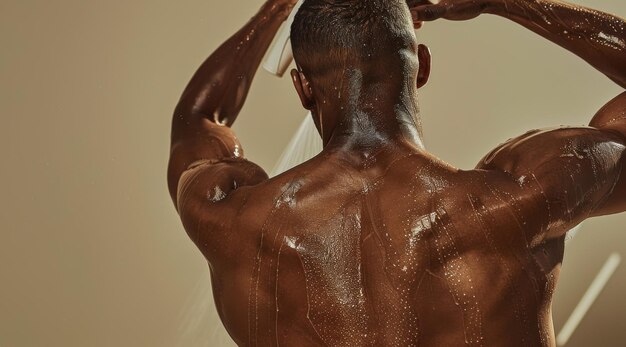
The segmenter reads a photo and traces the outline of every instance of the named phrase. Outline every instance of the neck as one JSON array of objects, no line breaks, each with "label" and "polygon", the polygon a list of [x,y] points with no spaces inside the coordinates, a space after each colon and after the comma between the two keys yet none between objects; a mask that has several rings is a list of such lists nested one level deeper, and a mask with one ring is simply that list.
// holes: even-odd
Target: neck
[{"label": "neck", "polygon": [[[333,102],[324,101],[316,107],[316,115],[319,120],[319,127],[321,132],[324,148],[331,148],[360,151],[378,148],[384,146],[403,143],[423,150],[421,122],[415,87],[411,88],[392,86],[377,86],[368,88],[369,92],[363,92],[365,88],[352,85],[345,97]],[[379,93],[383,89],[387,94]],[[404,86],[411,85],[404,82]]]},{"label": "neck", "polygon": [[417,148],[424,149],[421,132],[419,116],[396,110],[390,111],[380,111],[373,114],[364,112],[348,113],[338,116],[339,122],[334,125],[322,122],[321,124],[324,148],[333,148],[360,151],[379,148],[384,146],[402,143],[411,145]]}]

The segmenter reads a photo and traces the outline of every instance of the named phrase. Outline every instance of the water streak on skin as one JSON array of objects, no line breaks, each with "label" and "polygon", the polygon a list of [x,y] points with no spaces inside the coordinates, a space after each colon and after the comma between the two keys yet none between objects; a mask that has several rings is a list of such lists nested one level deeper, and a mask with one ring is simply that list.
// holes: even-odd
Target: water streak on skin
[{"label": "water streak on skin", "polygon": [[511,283],[513,288],[513,309],[516,319],[520,325],[520,331],[524,332],[520,341],[522,345],[527,345],[530,341],[529,335],[530,325],[528,321],[528,314],[520,288],[516,285],[517,280],[512,277],[514,270],[509,265],[509,261],[503,257],[503,252],[514,256],[519,265],[523,268],[523,264],[521,264],[516,252],[510,248],[502,249],[495,240],[496,236],[494,235],[497,231],[493,230],[494,226],[499,225],[489,209],[483,203],[480,198],[472,194],[468,194],[468,199],[474,211],[474,215],[478,222],[478,226],[483,232],[488,245],[493,254],[498,254],[499,262],[504,268],[503,275],[506,279],[506,283]]},{"label": "water streak on skin", "polygon": [[285,242],[281,242],[276,259],[276,263],[275,286],[275,310],[276,314],[275,319],[275,328],[276,342],[276,346],[280,345],[278,330],[279,332],[279,318],[278,320],[279,314],[279,280],[280,258],[284,245],[285,247]]},{"label": "water streak on skin", "polygon": [[[472,278],[468,271],[468,266],[465,262],[464,257],[459,253],[456,238],[458,234],[449,215],[443,206],[436,204],[436,219],[432,229],[435,236],[434,242],[438,255],[439,260],[444,270],[444,274],[456,304],[461,307],[463,316],[463,324],[466,344],[472,346],[484,346],[484,336],[485,336],[482,325],[483,317],[477,297]],[[461,275],[465,272],[465,276]],[[469,288],[465,287],[469,284]]]},{"label": "water streak on skin", "polygon": [[[253,271],[250,277],[250,286],[248,302],[248,345],[256,345],[258,329],[257,305],[258,295],[257,297],[261,265],[261,254],[264,237],[264,233],[262,233],[259,242],[258,250]],[[253,327],[254,324],[254,331]]]},{"label": "water streak on skin", "polygon": [[[510,211],[511,215],[516,223],[517,227],[516,229],[519,231],[519,235],[525,243],[525,247],[523,249],[527,259],[534,259],[530,250],[531,247],[528,240],[525,230],[519,220],[519,214],[508,205],[512,202],[509,201],[510,195],[504,198],[500,195],[503,194],[492,189],[490,185],[487,184],[486,187],[490,192],[492,197],[500,201],[501,205],[506,207],[506,209]],[[533,292],[535,296],[536,301],[539,301],[538,293],[540,293],[538,282],[535,276],[535,274],[525,267],[521,267],[527,272],[527,277],[532,283],[534,288]],[[541,267],[535,262],[535,264],[538,270]],[[519,264],[524,262],[518,258]]]},{"label": "water streak on skin", "polygon": [[542,231],[547,234],[548,234],[553,226],[552,224],[553,222],[552,211],[550,202],[545,192],[545,189],[539,181],[535,174],[533,172],[531,175],[532,179],[533,177],[533,182],[539,187],[540,191],[541,194],[544,199],[546,207],[547,214],[547,218],[545,222],[545,227],[542,227]]},{"label": "water streak on skin", "polygon": [[[341,336],[343,341],[365,341],[367,332],[365,298],[359,288],[363,287],[361,274],[357,265],[361,263],[359,246],[353,242],[360,242],[359,230],[360,226],[358,211],[354,205],[350,205],[338,214],[342,218],[338,221],[330,221],[326,236],[322,238],[315,235],[309,235],[302,240],[303,247],[308,251],[301,253],[309,295],[309,300],[311,307],[311,315],[310,320],[325,343],[332,345],[331,341],[336,341],[336,335]],[[337,332],[326,329],[320,329],[319,323],[331,317],[331,311],[334,318],[338,320]],[[346,258],[344,253],[350,250],[357,250],[355,259]],[[336,300],[330,307],[321,305],[331,299]],[[329,264],[324,269],[318,267],[323,264]],[[316,278],[315,282],[309,283],[311,278]],[[346,273],[338,272],[346,270],[350,271]],[[343,307],[340,311],[336,305]],[[341,314],[338,318],[337,313]]]},{"label": "water streak on skin", "polygon": [[[302,186],[302,181],[293,181],[286,185],[281,190],[281,194],[274,199],[274,206],[266,218],[261,229],[257,253],[252,275],[250,277],[251,283],[248,301],[248,344],[258,341],[258,325],[259,321],[258,312],[258,297],[261,274],[263,253],[264,239],[275,213],[279,211],[280,207],[286,204],[290,207],[295,206],[295,195]],[[254,314],[254,332],[252,332],[252,317]],[[276,233],[274,242],[278,236],[278,233]]]}]

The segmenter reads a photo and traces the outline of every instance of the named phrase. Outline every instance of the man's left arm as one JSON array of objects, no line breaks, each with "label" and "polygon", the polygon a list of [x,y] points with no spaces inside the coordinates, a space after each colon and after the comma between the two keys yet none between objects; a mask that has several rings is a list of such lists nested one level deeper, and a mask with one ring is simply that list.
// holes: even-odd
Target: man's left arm
[{"label": "man's left arm", "polygon": [[288,16],[295,3],[293,0],[268,0],[250,21],[218,48],[199,68],[184,91],[175,111],[172,123],[171,148],[168,172],[168,185],[170,194],[177,209],[181,214],[181,200],[191,201],[197,197],[217,201],[223,199],[229,192],[238,187],[257,184],[267,179],[267,174],[258,166],[244,159],[241,145],[230,127],[236,119],[243,105],[255,74],[263,57],[281,24]]},{"label": "man's left arm", "polygon": [[626,28],[626,21],[621,17],[586,7],[557,0],[442,0],[435,4],[428,0],[411,0],[411,10],[415,21],[425,20],[429,21],[441,18],[452,20],[468,20],[485,13],[497,15],[515,22],[564,48],[580,57],[622,87],[626,89],[626,61],[624,57],[626,50],[625,32]]}]

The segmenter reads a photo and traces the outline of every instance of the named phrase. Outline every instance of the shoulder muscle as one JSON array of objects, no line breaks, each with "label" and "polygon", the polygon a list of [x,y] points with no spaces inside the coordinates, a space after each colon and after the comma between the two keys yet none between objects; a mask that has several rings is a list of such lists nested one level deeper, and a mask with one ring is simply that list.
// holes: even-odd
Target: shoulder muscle
[{"label": "shoulder muscle", "polygon": [[477,168],[481,169],[503,171],[517,181],[523,187],[518,193],[537,203],[530,203],[531,209],[526,213],[538,213],[540,209],[550,210],[549,220],[544,222],[546,226],[553,229],[548,232],[555,235],[560,235],[590,216],[606,199],[615,186],[620,176],[625,149],[624,139],[613,133],[590,127],[574,127],[532,131],[524,135],[506,142],[481,160]]}]

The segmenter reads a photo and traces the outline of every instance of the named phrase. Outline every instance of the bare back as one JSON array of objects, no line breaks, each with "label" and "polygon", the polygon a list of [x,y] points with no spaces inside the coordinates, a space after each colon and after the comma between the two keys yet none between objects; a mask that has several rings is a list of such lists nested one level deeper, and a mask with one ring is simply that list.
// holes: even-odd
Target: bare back
[{"label": "bare back", "polygon": [[[393,8],[382,0],[375,5],[404,11],[387,19],[407,34],[400,40],[377,40],[409,45],[389,47],[389,54],[373,62],[364,58],[351,67],[336,63],[329,76],[340,79],[340,83],[295,69],[290,74],[303,106],[310,111],[326,149],[315,158],[271,180],[261,168],[246,159],[231,126],[238,116],[261,58],[294,5],[296,0],[268,0],[253,18],[222,45],[200,67],[181,96],[173,118],[168,184],[171,196],[187,233],[208,260],[217,310],[230,335],[241,346],[555,346],[550,304],[563,258],[565,232],[587,218],[626,211],[626,92],[616,97],[598,112],[587,127],[535,130],[502,144],[481,160],[475,170],[464,171],[453,168],[427,153],[421,145],[417,89],[426,83],[430,70],[430,54],[425,46],[417,44],[409,18],[412,10],[415,28],[424,20],[444,19],[465,20],[486,12],[511,19],[579,56],[626,89],[624,19],[559,1],[520,1],[509,7],[509,1],[443,0],[434,5],[429,1],[409,1]],[[370,1],[342,7],[319,1],[300,17],[301,39],[313,38],[311,45],[336,32],[336,18],[361,18],[350,11]],[[369,23],[345,37],[358,37],[382,14],[372,7],[365,13],[368,20],[344,25],[346,29]],[[329,35],[306,34],[312,25],[329,31]],[[371,37],[368,33],[352,46],[364,47]],[[322,52],[337,45],[333,40],[314,52]],[[333,14],[323,25],[319,13]],[[381,38],[390,33],[387,26],[380,26]],[[327,64],[332,54],[318,60]]]},{"label": "bare back", "polygon": [[487,171],[459,171],[423,153],[397,152],[380,154],[358,163],[340,155],[322,155],[303,165],[247,192],[236,221],[223,233],[241,241],[222,243],[220,254],[211,255],[214,290],[221,316],[230,333],[240,345],[335,346],[405,346],[484,345],[485,339],[494,345],[547,345],[552,338],[550,303],[563,253],[563,238],[530,246],[533,224],[523,220],[522,207],[511,201],[514,190],[521,188],[500,174]]}]

